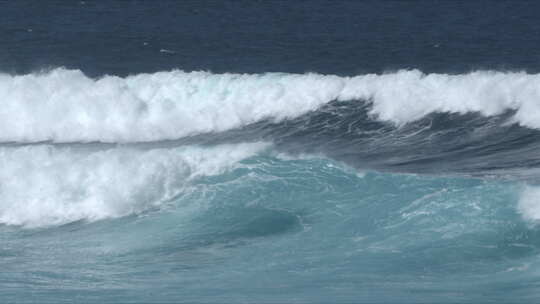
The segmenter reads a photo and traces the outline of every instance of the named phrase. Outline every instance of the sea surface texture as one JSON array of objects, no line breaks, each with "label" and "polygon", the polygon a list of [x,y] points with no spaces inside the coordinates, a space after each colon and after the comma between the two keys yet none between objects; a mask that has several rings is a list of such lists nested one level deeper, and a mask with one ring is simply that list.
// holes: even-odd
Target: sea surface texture
[{"label": "sea surface texture", "polygon": [[0,303],[540,303],[540,2],[531,1],[312,1],[1,1],[0,9]]}]

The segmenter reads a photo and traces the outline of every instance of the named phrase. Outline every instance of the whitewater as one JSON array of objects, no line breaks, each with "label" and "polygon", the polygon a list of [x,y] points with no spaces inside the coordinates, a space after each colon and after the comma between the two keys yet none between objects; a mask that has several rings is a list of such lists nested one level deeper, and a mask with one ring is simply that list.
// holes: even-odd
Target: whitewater
[{"label": "whitewater", "polygon": [[202,133],[219,132],[238,128],[264,120],[283,121],[315,110],[332,101],[364,100],[371,103],[370,115],[379,120],[388,121],[400,126],[436,112],[464,114],[474,112],[487,116],[499,115],[507,111],[515,112],[509,121],[531,128],[540,128],[540,107],[537,102],[540,97],[540,75],[521,72],[509,73],[490,71],[480,71],[457,75],[425,74],[417,70],[400,71],[386,74],[368,74],[345,78],[333,75],[272,73],[260,74],[214,74],[207,72],[191,72],[175,71],[136,75],[125,77],[105,76],[95,79],[87,77],[79,70],[56,69],[46,72],[17,76],[0,74],[0,94],[3,104],[0,114],[0,141],[5,142],[141,142],[177,139]]},{"label": "whitewater", "polygon": [[[389,149],[391,154],[384,159],[386,169],[397,156],[412,154],[413,159],[426,152],[421,150],[438,146],[437,140],[447,141],[446,131],[436,130],[436,115],[472,115],[483,122],[473,132],[496,137],[499,130],[517,125],[532,129],[539,128],[540,76],[535,74],[488,71],[480,71],[457,75],[425,74],[417,70],[343,77],[333,75],[272,73],[258,74],[221,74],[175,71],[134,75],[123,78],[114,76],[91,78],[76,70],[59,68],[49,71],[24,75],[0,75],[0,99],[3,105],[0,111],[0,163],[2,167],[0,195],[0,223],[31,228],[65,224],[81,220],[92,221],[144,213],[153,208],[161,208],[183,193],[195,177],[218,175],[260,152],[298,157],[329,157],[361,170],[382,168],[366,162],[356,162],[336,152],[343,152],[345,145],[366,160]],[[528,222],[540,218],[537,189],[531,186],[523,187],[517,209]],[[501,171],[489,168],[466,173],[536,180],[535,170]],[[332,129],[338,129],[331,137],[332,149],[324,149],[325,134]],[[466,163],[455,166],[447,173],[461,174],[471,163]],[[297,147],[304,137],[312,138],[312,143]],[[414,173],[422,171],[422,165],[416,167],[402,171]],[[538,158],[532,154],[521,161],[535,162]],[[450,158],[447,152],[429,163]],[[496,150],[503,150],[502,144],[491,141],[486,146],[498,145]],[[464,126],[452,125],[448,129],[452,132]],[[505,159],[499,158],[496,165],[504,167]],[[488,157],[482,156],[478,163],[488,163]],[[320,119],[321,115],[332,115],[332,119]],[[476,134],[474,145],[482,147]],[[509,163],[510,169],[520,169],[513,163]],[[457,148],[452,141],[450,150]],[[357,131],[350,131],[355,123]],[[357,140],[368,137],[368,142]],[[340,130],[346,124],[347,131]]]}]

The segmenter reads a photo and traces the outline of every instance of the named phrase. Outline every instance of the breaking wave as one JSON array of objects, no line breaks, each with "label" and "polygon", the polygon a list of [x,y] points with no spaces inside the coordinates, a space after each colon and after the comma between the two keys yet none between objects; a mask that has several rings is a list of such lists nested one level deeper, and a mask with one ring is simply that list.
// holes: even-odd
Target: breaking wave
[{"label": "breaking wave", "polygon": [[235,166],[241,160],[250,156],[266,147],[266,143],[253,143],[249,144],[223,145],[211,147],[188,146],[169,149],[137,149],[133,148],[93,149],[87,147],[77,148],[61,148],[44,145],[17,147],[13,148],[5,147],[0,149],[0,224],[21,225],[28,227],[34,227],[63,224],[80,220],[90,221],[136,214],[165,203],[186,190],[189,182],[202,176],[218,175]]},{"label": "breaking wave", "polygon": [[[359,297],[354,282],[370,291],[386,285],[406,297],[413,295],[411,287],[433,284],[433,278],[441,278],[435,287],[474,293],[482,283],[477,273],[497,279],[488,283],[496,287],[501,281],[529,283],[521,278],[534,277],[540,248],[540,155],[540,75],[483,71],[460,75],[426,74],[416,70],[348,77],[313,74],[268,74],[250,75],[174,71],[121,77],[109,76],[93,79],[76,70],[56,69],[49,72],[18,76],[0,75],[0,217],[2,270],[0,280],[11,280],[10,267],[26,266],[20,277],[35,276],[48,286],[71,286],[77,293],[98,281],[99,287],[125,282],[131,292],[142,292],[139,298],[149,299],[146,286],[159,286],[169,274],[175,291],[179,285],[196,295],[204,280],[221,303],[222,290],[261,290],[259,284],[275,283],[265,298],[288,303],[293,297],[275,290],[308,282],[311,299],[348,302]],[[328,294],[313,278],[329,278],[335,290]],[[86,277],[64,278],[75,268]],[[452,286],[464,277],[473,278],[466,285]],[[494,298],[506,295],[506,291],[490,292]],[[190,301],[185,298],[183,290],[175,299]],[[411,299],[422,301],[423,291]],[[141,273],[148,275],[140,286]],[[10,294],[0,296],[10,302]]]},{"label": "breaking wave", "polygon": [[510,111],[514,112],[508,122],[532,128],[540,128],[540,75],[517,72],[478,71],[460,75],[425,74],[417,70],[400,71],[386,74],[370,74],[351,77],[341,77],[333,75],[268,73],[262,74],[213,74],[209,72],[192,72],[174,71],[135,75],[124,78],[113,76],[104,76],[98,79],[89,78],[80,71],[60,68],[48,72],[14,76],[6,74],[0,74],[0,141],[27,143],[46,141],[55,142],[144,142],[177,139],[197,134],[218,132],[239,128],[264,120],[278,121],[298,117],[333,101],[368,101],[370,119],[388,121],[400,126],[417,120],[429,114],[438,112],[463,114],[473,112],[486,116],[498,115]]}]

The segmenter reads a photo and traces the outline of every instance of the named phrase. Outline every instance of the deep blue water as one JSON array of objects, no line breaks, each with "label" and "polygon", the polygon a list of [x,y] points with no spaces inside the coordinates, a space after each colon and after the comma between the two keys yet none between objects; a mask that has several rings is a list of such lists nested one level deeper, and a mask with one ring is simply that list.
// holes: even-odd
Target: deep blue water
[{"label": "deep blue water", "polygon": [[540,299],[540,57],[536,50],[540,44],[540,3],[531,1],[117,1],[0,1],[0,303],[537,303]]},{"label": "deep blue water", "polygon": [[[20,74],[61,66],[81,70],[92,77],[104,74],[123,75],[177,69],[190,70],[208,70],[219,73],[232,72],[244,73],[289,72],[295,73],[314,72],[327,74],[352,75],[415,68],[425,72],[460,73],[481,69],[540,71],[540,56],[535,50],[540,42],[537,1],[418,1],[411,3],[400,1],[297,1],[293,4],[282,1],[58,1],[2,1],[0,61],[4,71]],[[176,53],[159,53],[162,48]]]}]

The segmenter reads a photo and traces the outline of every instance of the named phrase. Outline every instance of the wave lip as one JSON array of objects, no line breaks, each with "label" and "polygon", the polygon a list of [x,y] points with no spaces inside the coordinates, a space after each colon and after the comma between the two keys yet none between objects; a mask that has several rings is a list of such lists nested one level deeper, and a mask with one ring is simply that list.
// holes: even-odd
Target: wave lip
[{"label": "wave lip", "polygon": [[424,74],[418,70],[404,71],[380,75],[374,74],[345,77],[331,75],[270,73],[264,74],[214,74],[207,72],[191,72],[175,71],[136,75],[123,78],[108,75],[98,79],[87,78],[81,71],[58,68],[47,73],[15,76],[0,74],[0,142],[16,142],[27,143],[47,141],[56,142],[145,142],[176,139],[202,133],[219,132],[242,127],[263,120],[279,121],[300,116],[332,101],[366,100],[371,102],[371,118],[402,125],[434,112],[464,113],[477,112],[486,116],[497,115],[509,110],[514,111],[513,121],[530,128],[540,128],[540,75],[486,71],[480,71],[462,75]]}]

